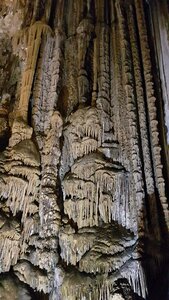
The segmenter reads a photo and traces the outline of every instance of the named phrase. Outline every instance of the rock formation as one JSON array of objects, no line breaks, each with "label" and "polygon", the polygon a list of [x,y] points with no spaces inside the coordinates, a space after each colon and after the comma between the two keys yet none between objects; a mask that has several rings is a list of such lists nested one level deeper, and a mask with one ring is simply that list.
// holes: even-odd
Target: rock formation
[{"label": "rock formation", "polygon": [[169,47],[168,13],[169,9],[167,1],[123,0],[14,0],[2,0],[0,6],[0,185],[0,299],[27,300],[31,299],[68,300],[151,300],[168,299],[168,230],[169,226],[168,203],[168,173],[169,169],[168,156],[169,129],[168,123],[169,107],[168,64],[167,55]]}]

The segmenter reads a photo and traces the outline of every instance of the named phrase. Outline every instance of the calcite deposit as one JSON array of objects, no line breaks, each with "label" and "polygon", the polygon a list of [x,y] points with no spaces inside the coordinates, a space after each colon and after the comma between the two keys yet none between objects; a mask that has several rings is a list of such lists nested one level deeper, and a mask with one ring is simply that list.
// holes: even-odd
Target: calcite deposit
[{"label": "calcite deposit", "polygon": [[108,0],[14,0],[1,0],[0,5],[0,274],[0,299],[31,300],[31,299],[68,300],[168,300],[168,233],[169,223],[168,204],[169,172],[168,154],[169,128],[168,123],[169,107],[168,62],[169,42],[168,17],[169,9],[167,0]]}]

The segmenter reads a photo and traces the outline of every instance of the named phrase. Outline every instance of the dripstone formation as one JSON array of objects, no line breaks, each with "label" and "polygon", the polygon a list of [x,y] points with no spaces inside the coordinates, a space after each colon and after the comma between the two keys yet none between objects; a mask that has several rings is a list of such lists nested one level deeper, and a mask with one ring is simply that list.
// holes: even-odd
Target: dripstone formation
[{"label": "dripstone formation", "polygon": [[1,0],[0,5],[0,253],[0,299],[28,300],[32,299],[69,300],[167,300],[169,295],[168,253],[168,229],[169,225],[168,204],[168,136],[169,94],[167,60],[169,49],[168,4],[167,0],[160,1],[128,0],[14,0]]}]

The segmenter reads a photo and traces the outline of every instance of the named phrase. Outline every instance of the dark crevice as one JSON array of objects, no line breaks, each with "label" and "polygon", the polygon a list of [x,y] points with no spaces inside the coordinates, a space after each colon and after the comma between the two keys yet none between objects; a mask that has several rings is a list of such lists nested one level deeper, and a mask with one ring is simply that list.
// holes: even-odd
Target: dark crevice
[{"label": "dark crevice", "polygon": [[10,136],[10,132],[8,131],[6,131],[4,135],[0,137],[0,152],[3,152],[6,148],[8,145]]},{"label": "dark crevice", "polygon": [[50,15],[49,19],[48,24],[53,30],[54,28],[54,23],[56,11],[57,4],[57,0],[52,0],[51,8]]},{"label": "dark crevice", "polygon": [[89,90],[87,94],[83,96],[85,96],[87,100],[86,102],[86,105],[89,106],[91,105],[92,96],[93,86],[93,46],[94,48],[93,38],[92,38],[89,43],[89,45],[86,54],[84,65],[84,69],[85,69],[87,74],[87,78],[89,82]]},{"label": "dark crevice", "polygon": [[67,117],[67,110],[69,98],[69,94],[68,90],[66,86],[63,86],[61,89],[60,93],[59,94],[57,104],[57,108],[61,114],[62,117],[65,118]]}]

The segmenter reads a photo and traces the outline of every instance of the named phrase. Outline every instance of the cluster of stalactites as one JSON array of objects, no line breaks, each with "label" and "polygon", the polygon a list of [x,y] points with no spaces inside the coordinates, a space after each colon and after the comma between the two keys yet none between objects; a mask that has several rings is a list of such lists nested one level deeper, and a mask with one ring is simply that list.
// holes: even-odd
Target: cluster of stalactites
[{"label": "cluster of stalactites", "polygon": [[[6,218],[8,218],[11,213],[13,219],[9,228],[4,225],[1,230],[0,250],[1,272],[6,272],[10,270],[11,265],[16,265],[22,253],[26,252],[28,239],[31,235],[37,231],[38,224],[35,227],[34,217],[38,211],[38,207],[37,205],[40,181],[39,179],[40,173],[39,167],[40,163],[39,159],[39,155],[35,146],[31,140],[24,140],[11,149],[10,148],[2,155],[1,162],[1,177],[0,196],[2,201],[1,206],[2,211],[7,214]],[[18,213],[21,213],[21,221],[23,228],[21,231],[21,227],[17,218]]]},{"label": "cluster of stalactites", "polygon": [[20,251],[20,232],[18,232],[16,227],[15,226],[12,228],[9,227],[4,224],[4,225],[0,230],[0,262],[1,266],[0,269],[0,273],[4,272],[8,272],[10,269],[11,265],[15,265],[16,264],[19,257]]},{"label": "cluster of stalactites", "polygon": [[28,214],[34,213],[34,208],[36,212],[34,202],[37,198],[39,187],[39,177],[40,173],[39,168],[39,159],[37,151],[33,143],[29,140],[25,140],[20,143],[15,147],[7,152],[6,151],[6,156],[3,162],[3,172],[2,176],[3,180],[3,184],[1,186],[0,194],[2,199],[7,199],[6,205],[10,208],[14,217],[20,210],[22,213],[22,222],[24,222]]},{"label": "cluster of stalactites", "polygon": [[[114,143],[112,140],[112,136],[109,132],[104,133],[104,128],[102,128],[102,112],[95,108],[88,107],[79,109],[67,119],[69,125],[64,129],[64,142],[62,156],[62,162],[60,174],[63,181],[62,186],[63,191],[64,209],[66,214],[77,224],[79,228],[87,226],[97,226],[101,220],[106,223],[113,221],[117,221],[124,226],[137,232],[136,218],[133,217],[137,210],[133,200],[133,196],[131,192],[132,182],[132,176],[125,171],[121,164],[113,162],[113,157],[107,155],[107,148],[109,144],[115,148]],[[113,163],[108,162],[110,158]],[[67,173],[65,177],[63,175]]]},{"label": "cluster of stalactites", "polygon": [[83,156],[96,151],[99,146],[101,146],[101,135],[102,135],[100,122],[98,112],[95,108],[88,107],[83,109],[78,109],[76,113],[74,113],[72,117],[69,118],[70,125],[66,127],[64,132],[65,142],[63,148],[63,153],[62,157],[63,164],[61,167],[61,172],[65,173],[67,168],[69,168],[77,158],[83,157]]},{"label": "cluster of stalactites", "polygon": [[[135,260],[130,266],[128,265],[122,268],[120,273],[118,274],[115,273],[114,275],[107,278],[100,276],[96,277],[98,279],[87,276],[84,277],[79,274],[70,274],[65,277],[62,287],[62,292],[63,298],[70,300],[74,299],[78,300],[79,299],[88,299],[93,300],[97,299],[102,300],[110,300],[114,293],[115,281],[121,278],[126,278],[130,282],[131,286],[135,293],[136,293],[145,299],[146,297],[147,291],[145,283],[145,279],[141,264]],[[74,287],[76,284],[76,290]],[[92,285],[92,290],[91,288]]]},{"label": "cluster of stalactites", "polygon": [[65,178],[63,182],[64,208],[70,219],[77,223],[78,228],[92,226],[98,226],[100,217],[105,223],[109,223],[113,220],[117,221],[124,226],[130,227],[129,220],[129,213],[130,209],[129,204],[129,187],[127,175],[124,171],[118,170],[111,170],[111,165],[107,170],[105,166],[106,163],[99,164],[99,158],[92,157],[94,163],[88,164],[87,159],[82,159],[74,165],[75,173]]}]

